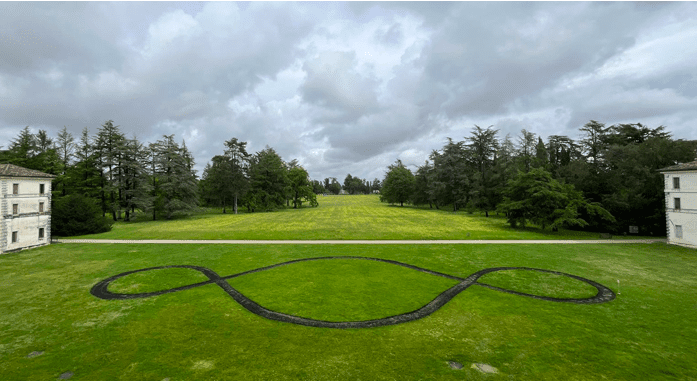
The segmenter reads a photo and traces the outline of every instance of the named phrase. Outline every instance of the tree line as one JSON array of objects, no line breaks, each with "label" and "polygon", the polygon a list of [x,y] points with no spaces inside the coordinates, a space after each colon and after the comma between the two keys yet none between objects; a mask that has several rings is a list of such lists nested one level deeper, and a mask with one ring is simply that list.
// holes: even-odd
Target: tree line
[{"label": "tree line", "polygon": [[[36,134],[32,134],[27,125],[5,150],[0,152],[0,161],[57,175],[52,184],[54,214],[63,210],[59,204],[82,205],[88,210],[95,204],[103,217],[110,216],[113,221],[120,219],[131,220],[135,211],[148,211],[155,220],[159,217],[170,219],[176,214],[197,207],[197,183],[193,157],[183,141],[181,145],[174,141],[174,135],[164,135],[162,139],[146,145],[134,138],[128,138],[110,119],[102,125],[94,136],[90,135],[88,127],[83,129],[81,136],[77,139],[64,127],[55,139],[49,137],[45,130],[41,130]],[[94,223],[104,231],[106,222]],[[54,233],[61,233],[61,226],[55,226]]]},{"label": "tree line", "polygon": [[33,135],[27,125],[5,150],[0,150],[0,161],[56,175],[53,184],[54,203],[72,194],[87,199],[81,203],[95,203],[104,218],[110,216],[112,221],[123,220],[130,221],[136,211],[149,213],[153,220],[167,219],[190,212],[199,206],[222,207],[225,214],[229,206],[237,214],[239,205],[245,206],[248,212],[273,210],[284,207],[317,206],[316,194],[338,194],[343,191],[350,194],[366,194],[380,190],[380,182],[377,178],[372,182],[348,174],[341,185],[336,178],[325,178],[323,182],[310,179],[308,172],[294,159],[287,163],[270,147],[253,154],[247,153],[247,143],[234,138],[224,142],[224,149],[221,154],[213,156],[206,166],[199,180],[193,167],[194,160],[184,141],[179,145],[172,135],[164,135],[161,140],[146,144],[139,142],[136,137],[129,138],[109,119],[98,129],[95,135],[91,135],[87,126],[77,140],[65,127],[52,139],[44,129]]},{"label": "tree line", "polygon": [[338,195],[343,191],[350,195],[376,193],[380,191],[382,186],[380,180],[376,178],[372,181],[357,177],[353,177],[351,174],[347,174],[342,184],[338,182],[337,178],[333,177],[324,179],[324,183],[317,182],[317,186],[316,189],[317,193],[330,194]]},{"label": "tree line", "polygon": [[459,142],[447,137],[447,143],[439,150],[433,150],[428,159],[412,173],[400,160],[388,167],[381,191],[381,200],[390,203],[427,205],[431,208],[448,208],[452,210],[481,211],[488,217],[491,212],[504,213],[512,226],[523,225],[527,222],[554,229],[561,227],[585,227],[590,230],[618,234],[628,232],[628,226],[638,226],[641,234],[659,235],[665,231],[664,190],[663,179],[656,170],[678,163],[696,160],[696,141],[673,140],[663,125],[653,129],[641,124],[618,124],[609,126],[593,120],[580,128],[581,137],[577,140],[561,135],[550,135],[545,142],[542,137],[523,129],[515,140],[508,134],[503,138],[498,138],[498,130],[490,126],[485,128],[475,125],[470,134]]},{"label": "tree line", "polygon": [[249,212],[317,205],[316,194],[366,194],[381,191],[381,200],[392,203],[405,203],[472,212],[505,213],[512,225],[536,224],[554,229],[563,226],[584,226],[591,230],[619,233],[628,231],[628,226],[638,226],[643,234],[661,234],[665,228],[663,182],[656,169],[696,159],[696,141],[673,140],[663,126],[651,129],[641,124],[623,124],[608,126],[592,120],[580,129],[581,138],[576,141],[566,136],[552,135],[546,141],[525,129],[514,140],[509,134],[500,140],[497,129],[476,127],[461,142],[451,139],[439,150],[433,150],[428,159],[413,173],[399,161],[389,167],[384,179],[369,181],[348,174],[342,184],[334,177],[313,181],[296,159],[286,163],[270,146],[254,154],[247,153],[246,143],[235,138],[225,141],[223,152],[210,160],[199,180],[194,169],[194,159],[183,140],[179,145],[170,134],[153,143],[140,143],[136,137],[129,138],[109,119],[92,136],[86,127],[77,139],[64,127],[54,139],[42,129],[35,135],[26,126],[5,150],[0,150],[0,161],[56,175],[52,185],[54,222],[59,222],[59,211],[90,210],[100,211],[103,219],[89,224],[91,231],[108,230],[111,221],[133,219],[134,213],[148,214],[154,220],[190,213],[199,206],[230,208],[236,214],[240,205]]},{"label": "tree line", "polygon": [[223,154],[214,156],[204,169],[199,186],[199,193],[202,205],[222,207],[225,214],[227,208],[231,207],[234,213],[238,213],[238,206],[244,206],[248,212],[269,211],[286,206],[296,208],[306,205],[313,207],[318,205],[316,194],[332,194],[337,195],[344,191],[348,194],[367,194],[379,191],[382,183],[376,178],[371,182],[348,174],[341,185],[335,177],[325,178],[323,182],[311,179],[307,171],[294,159],[287,163],[272,148],[268,147],[252,156],[246,149],[247,143],[233,138],[224,143],[225,148]]},{"label": "tree line", "polygon": [[199,183],[199,191],[204,205],[222,207],[225,214],[227,207],[232,207],[234,213],[238,213],[238,205],[246,206],[248,212],[269,211],[292,204],[294,209],[306,204],[312,207],[318,206],[315,189],[319,182],[311,181],[307,171],[294,159],[286,164],[273,148],[267,147],[263,150],[252,155],[247,152],[246,143],[233,138],[225,142],[224,154],[214,156],[204,169],[201,181]]},{"label": "tree line", "polygon": [[[154,220],[189,214],[200,206],[213,206],[232,207],[237,214],[238,201],[250,211],[268,211],[293,203],[294,209],[302,205],[317,206],[315,192],[321,184],[310,180],[307,171],[295,160],[285,163],[271,147],[254,154],[246,153],[246,143],[233,138],[225,142],[225,151],[220,155],[214,156],[206,166],[201,181],[197,177],[193,158],[184,141],[177,143],[172,135],[165,135],[154,143],[141,144],[136,137],[129,138],[109,119],[92,136],[86,127],[77,139],[64,127],[55,138],[51,138],[44,129],[33,135],[27,125],[5,150],[0,150],[0,161],[56,175],[52,183],[52,228],[55,235],[73,235],[110,230],[111,222],[119,220],[131,221],[135,213],[148,214]],[[96,212],[102,219],[86,222],[85,211]]]}]

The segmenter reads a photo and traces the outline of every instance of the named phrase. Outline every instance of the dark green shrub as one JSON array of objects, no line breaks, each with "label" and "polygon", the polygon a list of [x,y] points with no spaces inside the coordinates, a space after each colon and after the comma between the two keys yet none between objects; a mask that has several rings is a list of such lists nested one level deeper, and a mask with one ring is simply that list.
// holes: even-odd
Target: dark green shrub
[{"label": "dark green shrub", "polygon": [[110,231],[113,223],[110,219],[101,215],[101,210],[94,200],[78,194],[74,194],[56,200],[53,207],[51,216],[51,223],[52,235],[57,236],[72,236],[105,232]]}]

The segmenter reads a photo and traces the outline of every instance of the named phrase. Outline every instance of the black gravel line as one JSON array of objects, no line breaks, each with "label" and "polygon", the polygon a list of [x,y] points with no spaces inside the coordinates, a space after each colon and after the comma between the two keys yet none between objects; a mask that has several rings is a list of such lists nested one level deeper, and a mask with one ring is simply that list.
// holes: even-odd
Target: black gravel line
[{"label": "black gravel line", "polygon": [[[439,309],[457,295],[472,285],[477,285],[508,293],[545,300],[559,302],[570,302],[583,304],[598,303],[614,300],[615,295],[611,290],[598,283],[581,277],[560,272],[541,269],[521,267],[504,267],[483,269],[469,276],[465,279],[391,260],[353,256],[333,256],[293,260],[223,277],[219,276],[216,272],[204,267],[188,265],[175,265],[155,267],[126,272],[108,278],[94,285],[90,292],[96,297],[108,300],[142,298],[155,296],[193,288],[214,283],[220,287],[248,311],[268,319],[312,327],[349,329],[354,328],[366,328],[393,325],[413,321],[427,316]],[[240,276],[302,261],[323,260],[329,259],[355,259],[379,261],[409,268],[430,274],[460,281],[459,283],[443,292],[423,307],[407,313],[372,320],[335,322],[319,320],[291,315],[267,309],[248,298],[231,286],[226,280]],[[532,270],[566,276],[588,283],[597,288],[598,292],[596,296],[585,299],[563,299],[534,295],[508,290],[477,282],[480,277],[488,273],[504,270],[513,270],[515,269]],[[109,284],[115,280],[133,273],[166,268],[186,268],[198,270],[208,277],[209,281],[149,293],[131,294],[112,293],[108,291]]]},{"label": "black gravel line", "polygon": [[227,280],[233,278],[282,266],[300,262],[320,260],[347,259],[369,260],[383,262],[397,265],[433,275],[460,281],[465,280],[462,278],[446,274],[439,272],[392,260],[376,258],[355,256],[325,256],[327,257],[322,257],[299,259],[293,260],[259,268],[252,270],[243,272],[236,274],[223,277],[222,278]]},{"label": "black gravel line", "polygon": [[613,300],[616,295],[612,290],[594,281],[582,277],[561,272],[535,268],[521,267],[501,267],[497,268],[490,268],[488,273],[503,270],[529,270],[559,275],[572,278],[584,282],[593,286],[597,289],[597,294],[594,296],[586,298],[559,298],[535,295],[506,289],[479,282],[475,283],[478,285],[495,290],[516,295],[528,297],[542,300],[558,302],[568,302],[580,304],[591,304],[607,302]]},{"label": "black gravel line", "polygon": [[[90,293],[95,296],[102,299],[110,300],[133,299],[150,297],[194,288],[196,287],[215,283],[215,279],[220,278],[216,273],[207,268],[198,266],[186,265],[171,265],[167,266],[160,266],[125,272],[111,277],[101,281],[96,284],[91,288]],[[209,281],[206,281],[165,290],[146,293],[132,294],[124,294],[111,292],[107,289],[110,283],[122,277],[135,273],[168,268],[184,268],[193,269],[201,272],[209,278]]]}]

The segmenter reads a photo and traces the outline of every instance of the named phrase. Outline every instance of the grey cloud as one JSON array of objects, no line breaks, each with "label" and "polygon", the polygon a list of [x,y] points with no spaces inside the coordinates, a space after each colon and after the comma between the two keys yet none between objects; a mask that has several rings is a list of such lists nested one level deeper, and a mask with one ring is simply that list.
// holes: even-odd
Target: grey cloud
[{"label": "grey cloud", "polygon": [[58,3],[49,2],[39,3],[17,2],[5,2],[0,5],[0,11],[6,15],[0,24],[0,51],[12,53],[0,55],[0,70],[5,73],[18,75],[51,64],[56,64],[61,67],[83,72],[119,68],[125,57],[122,51],[113,42],[113,30],[118,29],[116,20],[100,17],[94,6],[80,2]]},{"label": "grey cloud", "polygon": [[141,58],[137,56],[129,63],[143,78],[150,78],[153,85],[164,90],[191,91],[214,87],[230,96],[249,88],[260,81],[259,76],[273,76],[280,70],[289,65],[297,53],[294,49],[295,41],[310,31],[310,20],[304,19],[293,10],[283,11],[270,6],[252,4],[246,11],[246,15],[241,14],[234,3],[211,3],[192,20],[201,31],[193,30],[191,35],[186,33],[172,40],[166,48],[155,51],[155,57]]},{"label": "grey cloud", "polygon": [[376,110],[377,100],[375,91],[376,81],[361,75],[355,69],[355,52],[322,52],[317,58],[306,61],[303,68],[307,73],[307,78],[301,89],[304,99],[309,102],[325,108],[330,109],[330,113],[326,113],[319,121],[350,122],[365,114]]},{"label": "grey cloud", "polygon": [[[546,113],[542,115],[530,116],[503,117],[496,119],[493,123],[494,128],[499,131],[498,136],[503,140],[508,134],[513,143],[518,144],[518,139],[521,135],[521,131],[524,129],[545,140],[551,135],[566,135],[576,140],[578,134],[578,130],[582,125],[571,127],[566,122],[570,118],[568,110],[558,109],[550,113]],[[470,135],[469,131],[464,135]]]},{"label": "grey cloud", "polygon": [[592,119],[607,123],[626,122],[630,121],[634,123],[659,116],[668,116],[685,111],[693,106],[693,116],[696,117],[695,98],[691,99],[686,98],[669,89],[657,90],[638,88],[634,89],[630,92],[615,88],[606,88],[595,94],[588,94],[590,98],[576,108],[572,114],[570,125],[580,127]]},{"label": "grey cloud", "polygon": [[646,82],[646,86],[657,89],[675,89],[680,95],[689,99],[694,98],[698,92],[698,83],[695,71],[691,73],[687,71],[688,72],[672,73],[665,76],[665,77],[653,79]]},{"label": "grey cloud", "polygon": [[[194,154],[200,171],[211,157],[223,151],[222,141],[235,137],[247,142],[251,153],[272,145],[286,160],[301,158],[314,179],[335,176],[383,177],[384,168],[401,155],[421,163],[418,157],[442,146],[447,135],[461,141],[475,124],[500,128],[500,136],[526,128],[544,137],[553,133],[577,137],[578,128],[592,118],[608,123],[629,122],[665,124],[677,138],[695,138],[696,109],[695,2],[644,3],[606,2],[593,3],[483,2],[216,3],[140,2],[53,3],[15,2],[0,5],[0,145],[6,145],[25,125],[55,134],[65,125],[77,136],[85,125],[93,132],[109,118],[127,133],[149,143],[173,132],[180,143],[183,137]],[[372,29],[360,43],[384,51],[368,60],[356,46],[356,36],[343,36],[346,30],[358,31],[370,24]],[[339,45],[329,53],[317,47],[327,41],[352,41],[353,47]],[[416,41],[402,53],[398,51],[406,41]],[[390,51],[403,57],[385,57]],[[384,62],[400,62],[388,68]]]},{"label": "grey cloud", "polygon": [[[294,9],[282,9],[277,5],[253,4],[245,15],[239,15],[238,20],[218,19],[220,30],[212,30],[208,23],[221,9],[197,13],[200,30],[197,35],[174,38],[169,46],[145,60],[139,53],[148,39],[149,27],[167,12],[174,11],[171,3],[148,8],[147,3],[122,4],[119,8],[111,3],[81,3],[59,4],[20,3],[10,6],[24,10],[19,20],[5,22],[5,31],[16,23],[35,26],[40,20],[43,26],[32,33],[42,36],[55,35],[62,45],[57,45],[57,54],[39,49],[24,51],[14,47],[10,62],[28,69],[48,71],[56,68],[62,75],[56,87],[48,83],[46,78],[22,79],[21,90],[26,90],[24,100],[17,101],[14,109],[0,116],[5,123],[20,124],[26,123],[82,126],[87,124],[97,126],[107,119],[113,119],[127,129],[147,129],[163,119],[184,121],[210,112],[212,118],[224,111],[221,106],[230,97],[260,81],[260,76],[273,76],[297,55],[293,43],[310,31],[312,17],[304,17]],[[125,18],[123,7],[147,11],[124,20],[141,33],[130,37],[104,14],[115,9]],[[3,83],[11,84],[18,72],[6,64],[0,68]],[[53,113],[36,99],[43,97],[62,106]],[[122,92],[109,90],[122,87],[132,81],[132,89]],[[212,4],[214,8],[234,8],[234,4]],[[129,39],[135,46],[125,46],[121,39]],[[114,81],[107,81],[111,72],[117,75]],[[133,17],[146,25],[134,25]],[[37,106],[47,111],[37,113]]]},{"label": "grey cloud", "polygon": [[185,119],[190,119],[198,117],[202,117],[210,114],[213,110],[210,104],[210,97],[204,93],[198,90],[183,92],[168,105],[163,105],[166,109],[161,112],[164,115],[169,115],[178,120]]},{"label": "grey cloud", "polygon": [[354,17],[361,19],[365,19],[387,13],[408,13],[418,15],[423,19],[425,23],[431,27],[435,27],[443,22],[444,18],[452,12],[453,8],[458,6],[457,2],[443,1],[434,2],[430,1],[412,1],[402,2],[398,1],[392,2],[387,2],[353,1],[348,3],[347,7]]},{"label": "grey cloud", "polygon": [[399,23],[395,23],[388,28],[385,28],[381,30],[377,30],[374,36],[376,40],[386,45],[396,45],[402,42],[404,37],[401,24]]},{"label": "grey cloud", "polygon": [[407,105],[388,105],[385,111],[367,116],[352,124],[330,125],[319,131],[317,135],[327,137],[334,150],[326,156],[329,160],[342,161],[358,161],[364,158],[370,158],[394,149],[407,142],[412,141],[430,132],[430,127],[425,122],[418,109]]},{"label": "grey cloud", "polygon": [[[473,113],[493,113],[502,112],[508,103],[520,97],[543,89],[569,73],[594,68],[621,49],[629,47],[634,41],[630,36],[640,27],[630,13],[619,4],[613,12],[599,12],[598,7],[577,3],[570,5],[531,3],[498,3],[484,7],[464,4],[453,14],[443,30],[435,35],[423,54],[426,58],[424,81],[446,85],[450,96],[449,100],[440,106],[452,117]],[[611,34],[606,30],[611,26],[624,32]],[[569,12],[569,7],[581,8],[573,12]]]}]

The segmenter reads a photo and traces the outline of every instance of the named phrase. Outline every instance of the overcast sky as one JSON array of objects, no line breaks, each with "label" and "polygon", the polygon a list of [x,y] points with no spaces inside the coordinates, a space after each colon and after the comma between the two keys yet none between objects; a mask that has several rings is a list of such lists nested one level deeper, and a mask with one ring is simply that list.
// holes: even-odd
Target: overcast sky
[{"label": "overcast sky", "polygon": [[458,2],[436,3],[396,2],[302,3],[280,2],[0,2],[0,145],[7,147],[23,127],[47,130],[53,138],[64,125],[77,137],[85,126],[93,133],[109,118],[130,137],[134,135],[143,142],[151,142],[171,133],[194,153],[198,175],[212,156],[223,153],[223,141],[234,137],[247,142],[250,153],[272,146],[286,162],[297,158],[315,180],[335,176],[342,182],[347,173],[370,180],[383,177],[387,166],[399,158],[406,164],[422,165],[432,150],[442,148],[448,136],[461,141],[475,126],[499,128],[500,138],[527,129],[545,138],[554,134],[579,138],[579,128],[592,119],[608,124],[640,122],[651,127],[664,125],[675,138],[696,139],[697,113],[696,2],[515,2]]}]

